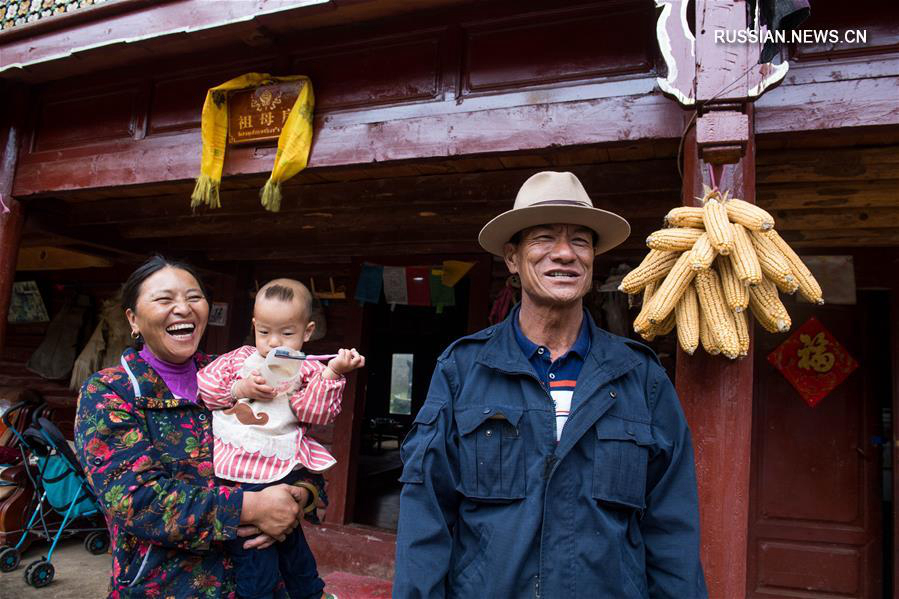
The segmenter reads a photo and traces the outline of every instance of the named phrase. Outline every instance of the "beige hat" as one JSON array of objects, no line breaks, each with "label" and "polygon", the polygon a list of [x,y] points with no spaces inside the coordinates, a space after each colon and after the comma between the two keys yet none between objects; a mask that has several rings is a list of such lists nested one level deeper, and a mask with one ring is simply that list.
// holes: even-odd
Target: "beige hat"
[{"label": "beige hat", "polygon": [[596,232],[598,237],[595,249],[596,256],[622,243],[630,235],[630,226],[626,220],[617,214],[594,207],[590,198],[578,178],[570,172],[543,171],[528,178],[518,192],[513,209],[496,216],[481,229],[478,239],[479,243],[486,251],[499,256],[503,256],[503,247],[516,233],[533,226],[551,224],[573,224],[585,226]]}]

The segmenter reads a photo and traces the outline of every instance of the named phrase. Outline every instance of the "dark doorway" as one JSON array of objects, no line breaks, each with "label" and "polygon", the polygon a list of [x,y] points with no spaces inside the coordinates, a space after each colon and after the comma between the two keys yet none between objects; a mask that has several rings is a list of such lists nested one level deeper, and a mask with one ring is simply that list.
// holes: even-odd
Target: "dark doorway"
[{"label": "dark doorway", "polygon": [[445,307],[438,313],[436,308],[397,305],[392,307],[384,302],[366,308],[365,321],[367,344],[367,375],[364,416],[358,460],[354,517],[354,522],[392,530],[396,529],[401,485],[398,481],[402,466],[399,453],[399,446],[426,397],[437,358],[451,342],[466,334],[468,324],[470,281],[466,276],[455,287],[455,305]]}]

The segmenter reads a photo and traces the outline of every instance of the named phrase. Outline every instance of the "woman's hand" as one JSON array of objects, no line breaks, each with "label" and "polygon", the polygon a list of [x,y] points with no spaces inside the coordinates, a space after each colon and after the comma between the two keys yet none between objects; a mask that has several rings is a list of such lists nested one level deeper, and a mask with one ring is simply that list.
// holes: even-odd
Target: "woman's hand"
[{"label": "woman's hand", "polygon": [[272,401],[276,396],[275,389],[269,385],[259,371],[252,371],[249,377],[239,380],[232,389],[232,394],[235,399],[245,398],[262,401]]},{"label": "woman's hand", "polygon": [[240,525],[237,532],[238,536],[242,538],[252,537],[243,543],[243,549],[265,549],[271,546],[276,542],[280,542],[286,539],[286,535],[282,535],[282,537],[277,539],[261,532],[256,526],[250,525]]},{"label": "woman's hand", "polygon": [[[238,537],[249,539],[243,543],[243,549],[256,549],[260,550],[265,549],[273,545],[277,542],[283,542],[286,538],[286,533],[277,537],[273,537],[262,532],[257,526],[249,524],[244,524],[239,526],[237,531]],[[327,506],[321,498],[315,501],[317,515],[320,521],[324,520]],[[308,500],[308,492],[305,501],[300,505],[305,505]]]},{"label": "woman's hand", "polygon": [[299,525],[303,512],[303,508],[308,501],[309,493],[306,489],[284,484],[280,484],[255,492],[245,492],[241,517],[241,523],[255,525],[260,531],[276,539],[290,532]]}]

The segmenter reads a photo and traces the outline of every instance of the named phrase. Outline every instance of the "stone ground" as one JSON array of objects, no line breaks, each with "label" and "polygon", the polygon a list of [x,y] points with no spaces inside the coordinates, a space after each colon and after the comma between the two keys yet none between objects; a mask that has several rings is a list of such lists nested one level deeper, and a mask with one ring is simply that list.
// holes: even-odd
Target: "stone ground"
[{"label": "stone ground", "polygon": [[26,584],[24,577],[24,572],[27,565],[43,556],[50,545],[36,542],[23,555],[19,566],[16,570],[6,573],[0,572],[0,599],[81,599],[102,598],[106,596],[109,570],[111,560],[109,555],[93,555],[84,549],[82,538],[70,538],[60,542],[53,554],[52,561],[55,571],[53,583],[44,588],[36,589]]},{"label": "stone ground", "polygon": [[[41,543],[34,543],[23,556],[19,567],[10,573],[0,573],[0,599],[101,599],[106,596],[110,559],[108,555],[93,555],[85,550],[80,537],[61,541],[54,553],[52,561],[55,571],[54,581],[46,587],[38,589],[28,586],[25,582],[23,573],[27,565],[43,556],[48,546]],[[323,572],[328,591],[337,594],[340,599],[389,599],[391,595],[391,585],[388,581],[341,572]]]}]

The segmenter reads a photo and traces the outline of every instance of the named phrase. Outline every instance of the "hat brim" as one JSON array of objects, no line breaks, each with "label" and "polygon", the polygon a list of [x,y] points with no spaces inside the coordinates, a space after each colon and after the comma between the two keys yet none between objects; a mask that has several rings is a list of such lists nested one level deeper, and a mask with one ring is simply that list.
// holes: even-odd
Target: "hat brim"
[{"label": "hat brim", "polygon": [[495,217],[482,228],[478,237],[478,241],[482,248],[494,255],[503,256],[504,245],[517,233],[533,226],[549,224],[573,224],[586,227],[596,232],[598,237],[594,253],[596,255],[606,252],[624,242],[630,234],[630,225],[624,218],[614,213],[600,209],[584,206],[544,205],[509,210]]}]

